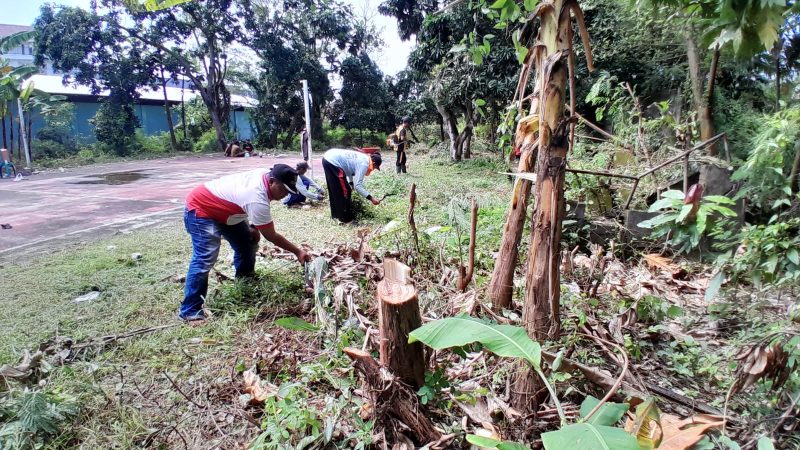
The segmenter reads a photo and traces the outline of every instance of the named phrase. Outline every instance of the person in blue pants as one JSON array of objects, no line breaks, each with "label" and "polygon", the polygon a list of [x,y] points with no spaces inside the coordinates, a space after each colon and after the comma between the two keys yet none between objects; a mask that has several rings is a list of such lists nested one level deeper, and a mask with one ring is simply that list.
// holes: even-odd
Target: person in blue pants
[{"label": "person in blue pants", "polygon": [[304,161],[297,163],[295,169],[298,174],[296,189],[298,193],[290,194],[283,200],[283,204],[288,207],[295,207],[300,205],[308,199],[312,201],[321,201],[324,197],[325,191],[313,179],[305,176],[309,168],[309,164]]},{"label": "person in blue pants", "polygon": [[217,259],[223,238],[229,242],[234,252],[234,264],[237,279],[254,275],[256,253],[261,236],[281,248],[294,254],[302,265],[310,259],[307,252],[291,242],[275,230],[270,210],[270,202],[284,197],[290,193],[296,193],[297,171],[284,164],[277,164],[271,170],[259,169],[237,174],[228,175],[196,187],[187,195],[184,219],[185,228],[191,237],[193,252],[186,279],[183,301],[180,306],[179,317],[183,320],[191,323],[204,321],[208,316],[203,307],[208,288],[208,276]]}]

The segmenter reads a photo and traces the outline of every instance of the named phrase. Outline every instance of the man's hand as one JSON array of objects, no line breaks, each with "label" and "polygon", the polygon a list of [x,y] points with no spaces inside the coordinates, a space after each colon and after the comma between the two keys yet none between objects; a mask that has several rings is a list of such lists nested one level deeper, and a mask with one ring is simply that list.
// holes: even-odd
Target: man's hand
[{"label": "man's hand", "polygon": [[302,249],[298,249],[298,252],[296,253],[295,254],[299,262],[302,264],[306,263],[311,261],[311,257],[306,251]]},{"label": "man's hand", "polygon": [[260,231],[254,226],[250,224],[250,232],[251,240],[253,243],[257,243],[260,241],[261,235]]},{"label": "man's hand", "polygon": [[378,205],[381,203],[381,200],[378,199],[373,197],[371,200],[371,202],[372,204],[377,206]]}]

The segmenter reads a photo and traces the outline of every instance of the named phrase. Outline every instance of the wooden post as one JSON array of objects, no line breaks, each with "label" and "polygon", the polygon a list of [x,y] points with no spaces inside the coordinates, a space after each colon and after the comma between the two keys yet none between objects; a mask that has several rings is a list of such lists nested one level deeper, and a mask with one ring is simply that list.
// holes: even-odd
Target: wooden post
[{"label": "wooden post", "polygon": [[416,394],[406,385],[397,381],[392,373],[382,369],[381,365],[367,352],[352,348],[346,348],[342,351],[353,360],[355,368],[362,376],[366,382],[377,420],[385,425],[387,420],[396,419],[408,427],[420,444],[425,444],[439,440],[442,436],[427,417],[421,413],[422,407]]},{"label": "wooden post", "polygon": [[474,197],[471,201],[471,217],[470,240],[468,252],[468,265],[466,270],[460,270],[459,274],[458,287],[463,293],[473,277],[475,261],[476,232],[477,226],[477,216],[478,208]]},{"label": "wooden post", "polygon": [[412,232],[412,236],[414,241],[415,251],[419,254],[419,248],[418,233],[415,222],[414,213],[416,202],[416,184],[412,182],[412,185],[409,196],[409,209],[407,217],[407,221]]},{"label": "wooden post", "polygon": [[409,333],[422,325],[416,289],[412,283],[409,267],[393,259],[386,258],[384,262],[384,278],[379,283],[377,289],[377,296],[379,304],[380,362],[389,368],[402,380],[415,388],[419,388],[424,385],[425,362],[423,345],[419,342],[408,344]]}]

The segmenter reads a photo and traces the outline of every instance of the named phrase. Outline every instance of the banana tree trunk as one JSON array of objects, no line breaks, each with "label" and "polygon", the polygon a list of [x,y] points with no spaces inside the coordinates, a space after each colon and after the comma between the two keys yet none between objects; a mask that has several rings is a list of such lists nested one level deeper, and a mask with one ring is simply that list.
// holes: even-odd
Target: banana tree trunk
[{"label": "banana tree trunk", "polygon": [[23,145],[25,153],[26,167],[31,168],[32,164],[29,143],[27,137],[25,118],[23,111],[22,101],[18,97],[17,102],[19,119],[20,127],[20,133],[19,135]]},{"label": "banana tree trunk", "polygon": [[[574,72],[574,62],[572,58],[572,26],[570,12],[576,17],[586,54],[588,69],[593,70],[589,40],[582,14],[576,0],[554,0],[538,4],[537,12],[541,19],[537,44],[530,51],[539,52],[536,78],[538,94],[538,147],[534,188],[535,204],[531,219],[531,240],[527,265],[524,308],[522,320],[529,336],[536,340],[556,339],[560,332],[560,282],[559,269],[561,226],[565,208],[564,187],[567,153],[570,146],[571,121],[564,114],[568,79],[572,79]],[[525,411],[536,410],[539,401],[537,393],[542,391],[540,382],[531,369],[516,373],[513,383],[514,396],[512,400],[514,406]],[[569,100],[574,111],[574,90]]]},{"label": "banana tree trunk", "polygon": [[[518,259],[519,248],[526,218],[528,202],[532,184],[531,180],[523,178],[517,178],[514,182],[514,188],[501,243],[488,289],[494,310],[499,312],[503,309],[510,307],[512,300],[514,276]],[[525,173],[533,171],[539,132],[538,114],[519,121],[515,135],[515,147],[522,149],[518,166],[518,173]]]}]

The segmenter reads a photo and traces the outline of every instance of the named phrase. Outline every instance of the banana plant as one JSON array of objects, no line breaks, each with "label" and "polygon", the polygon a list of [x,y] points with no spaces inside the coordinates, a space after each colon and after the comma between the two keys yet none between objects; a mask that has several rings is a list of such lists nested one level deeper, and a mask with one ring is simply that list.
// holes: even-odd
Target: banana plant
[{"label": "banana plant", "polygon": [[554,388],[549,382],[541,367],[541,348],[539,343],[532,340],[527,334],[524,328],[508,325],[500,325],[467,316],[459,316],[438,320],[424,325],[409,334],[409,344],[418,341],[438,350],[453,347],[460,347],[473,343],[478,342],[488,350],[500,356],[522,359],[529,363],[535,372],[542,380],[548,390],[555,405],[562,423],[566,423],[566,418]]},{"label": "banana plant", "polygon": [[37,67],[30,65],[24,65],[13,69],[9,63],[2,55],[14,48],[36,37],[36,31],[23,31],[0,38],[0,104],[0,117],[4,118],[9,112],[7,104],[16,101],[19,112],[21,131],[20,135],[25,147],[25,151],[27,166],[31,165],[30,149],[26,137],[22,104],[30,97],[34,89],[33,83],[29,83],[24,87],[25,81],[38,72]]},{"label": "banana plant", "polygon": [[27,166],[31,167],[31,158],[30,149],[25,128],[23,103],[27,102],[34,91],[34,86],[33,82],[25,84],[28,79],[38,72],[37,68],[33,66],[25,65],[6,72],[0,77],[0,98],[4,104],[2,109],[3,117],[8,113],[6,105],[9,101],[15,101],[17,105],[20,123],[20,137],[24,146]]},{"label": "banana plant", "polygon": [[[475,342],[479,343],[487,350],[500,356],[521,359],[527,362],[541,378],[548,390],[559,414],[562,426],[559,430],[542,434],[542,440],[546,450],[573,450],[581,448],[624,450],[640,450],[636,437],[615,426],[631,406],[625,403],[603,403],[591,396],[586,398],[581,406],[581,419],[576,423],[568,424],[554,388],[545,375],[541,367],[541,346],[528,336],[524,328],[510,325],[501,325],[468,316],[458,316],[438,320],[428,323],[410,333],[409,338],[410,343],[419,341],[437,350],[453,347],[461,347]],[[499,450],[520,450],[529,448],[521,444],[501,441],[473,435],[468,435],[467,441],[485,448],[495,448]]]}]

